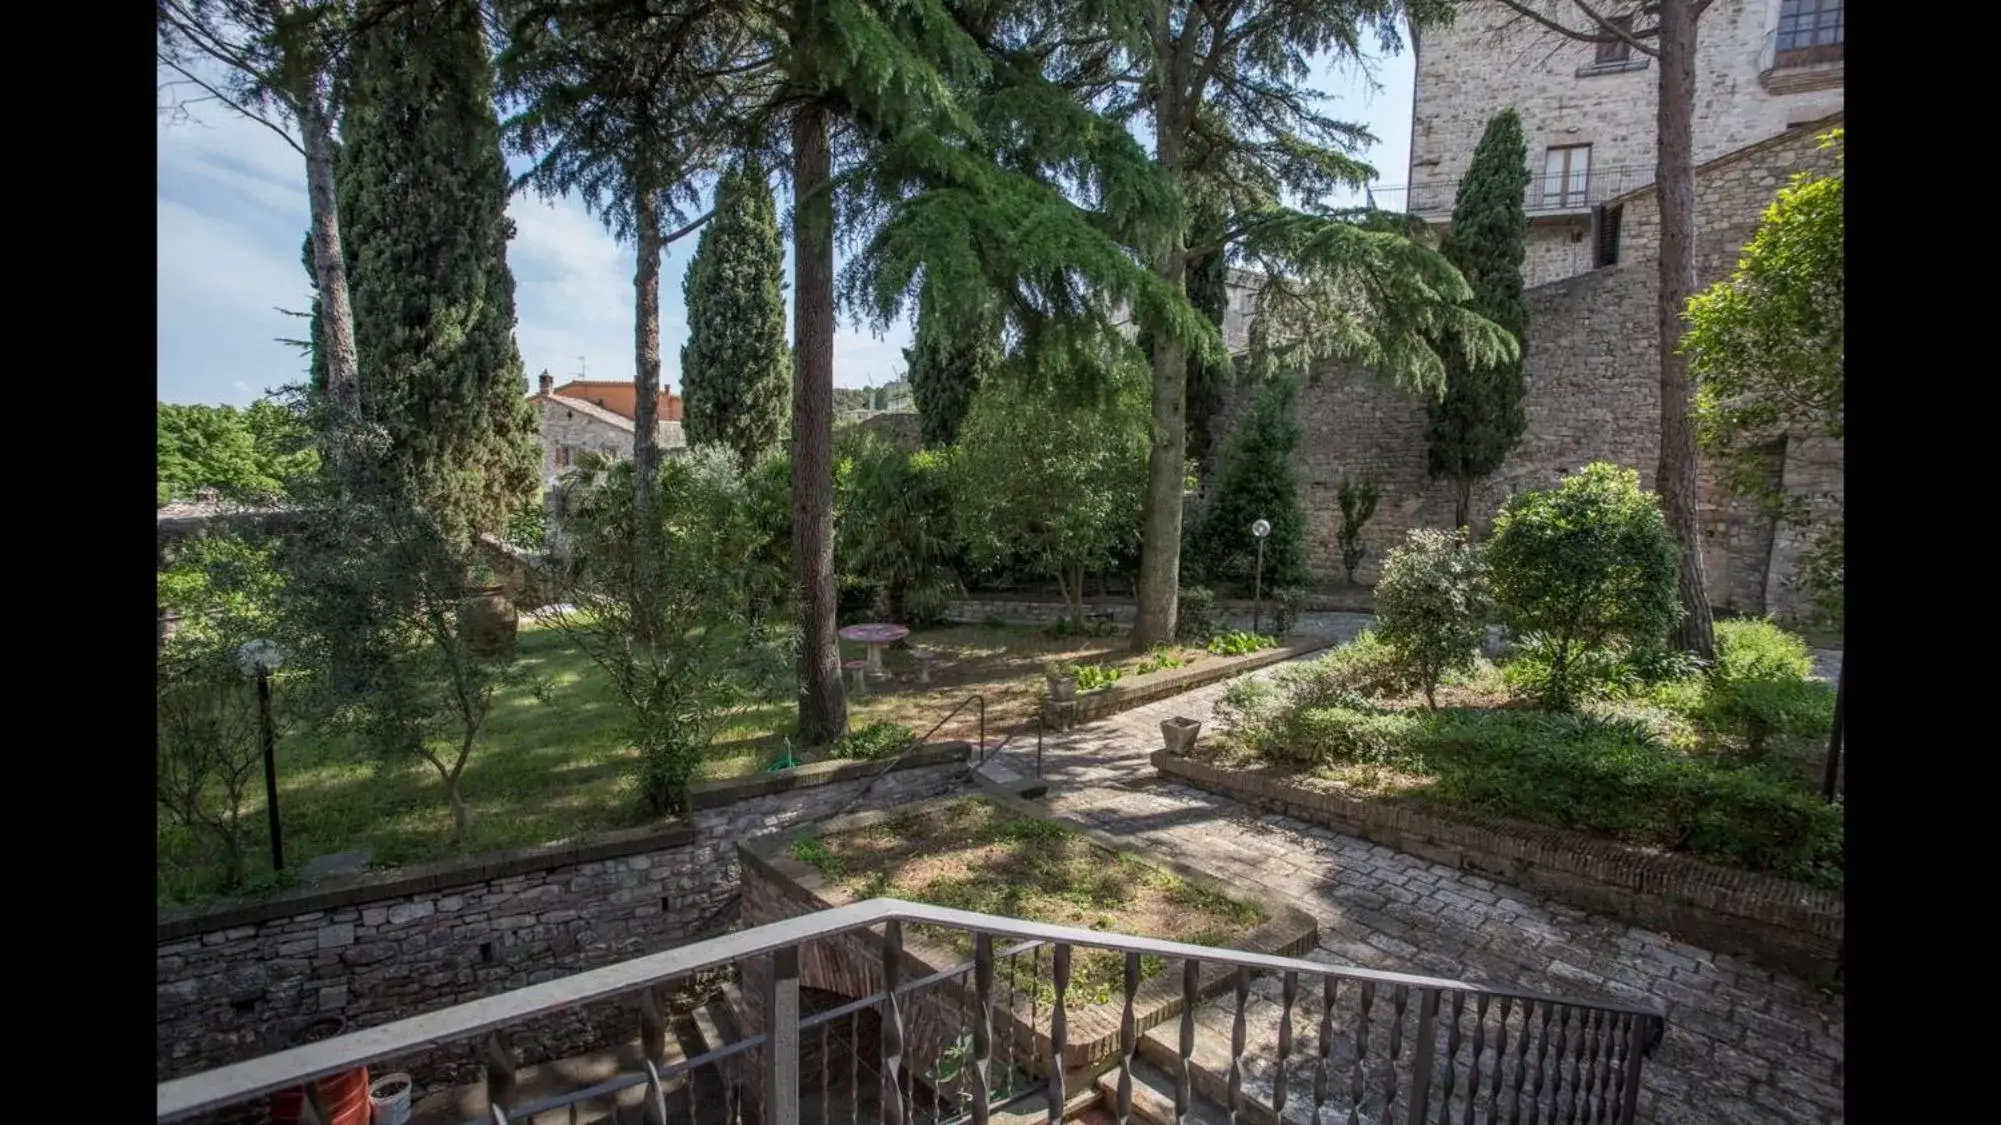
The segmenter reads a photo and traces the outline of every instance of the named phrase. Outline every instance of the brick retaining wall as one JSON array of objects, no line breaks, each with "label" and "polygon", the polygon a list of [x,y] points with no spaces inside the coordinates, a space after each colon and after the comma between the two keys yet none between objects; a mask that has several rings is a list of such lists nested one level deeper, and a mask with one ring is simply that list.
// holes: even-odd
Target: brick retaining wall
[{"label": "brick retaining wall", "polygon": [[1845,911],[1841,894],[1758,873],[1715,866],[1681,856],[1648,852],[1601,838],[1458,811],[1380,800],[1360,799],[1288,783],[1284,776],[1268,770],[1229,770],[1155,750],[1150,760],[1162,773],[1211,792],[1491,878],[1715,950],[1744,956],[1772,968],[1818,981],[1832,976],[1841,957]]},{"label": "brick retaining wall", "polygon": [[[892,807],[948,791],[965,776],[969,744],[951,741],[915,749],[863,794],[884,763],[826,761],[774,774],[697,785],[687,820],[589,836],[575,841],[349,876],[257,900],[221,903],[161,913],[156,934],[156,1081],[256,1056],[273,1047],[275,1036],[306,1018],[338,1013],[355,1030],[665,949],[732,924],[739,881],[737,841],[859,808]],[[638,1019],[628,1003],[567,1012],[513,1033],[523,1064],[572,1054],[636,1033]],[[472,1080],[467,1044],[398,1064],[418,1075],[420,1095],[437,1084]]]}]

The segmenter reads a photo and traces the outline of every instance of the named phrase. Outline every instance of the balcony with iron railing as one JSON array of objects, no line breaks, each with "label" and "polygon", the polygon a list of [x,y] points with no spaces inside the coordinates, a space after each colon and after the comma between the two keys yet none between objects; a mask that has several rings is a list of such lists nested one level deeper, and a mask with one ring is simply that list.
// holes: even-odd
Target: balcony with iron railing
[{"label": "balcony with iron railing", "polygon": [[[1583,174],[1533,176],[1523,198],[1530,220],[1587,214],[1608,200],[1654,183],[1655,169],[1650,165],[1595,167]],[[1389,210],[1406,211],[1434,221],[1450,218],[1462,180],[1439,180],[1372,188],[1374,205]]]},{"label": "balcony with iron railing", "polygon": [[[1633,1122],[1647,1058],[1663,1033],[1663,1017],[1643,1008],[1023,921],[889,899],[875,899],[786,919],[162,1083],[157,1088],[157,1122],[194,1120],[294,1090],[300,1120],[328,1120],[319,1081],[457,1045],[482,1053],[486,1076],[468,1103],[470,1125],[635,1120],[650,1122],[784,1125],[882,1121],[892,1125],[1064,1119],[1099,1105],[1118,1121],[1370,1122]],[[587,1005],[638,1000],[637,1048],[627,1072],[565,1089],[522,1082],[502,1037],[541,1018]],[[693,1053],[669,1049],[662,996],[670,989],[720,976],[742,983],[748,1034],[720,1035]],[[802,970],[844,936],[879,959],[866,992],[809,1010],[802,1002]],[[1118,1033],[1079,1066],[1072,1011],[1123,996]],[[1073,994],[1071,963],[1075,949],[1123,953],[1123,975],[1096,998]],[[971,958],[937,972],[919,972],[904,945],[905,928],[961,943]],[[1170,999],[1165,1007],[1134,1003],[1143,990]],[[1165,1023],[1143,1027],[1146,1011]]]}]

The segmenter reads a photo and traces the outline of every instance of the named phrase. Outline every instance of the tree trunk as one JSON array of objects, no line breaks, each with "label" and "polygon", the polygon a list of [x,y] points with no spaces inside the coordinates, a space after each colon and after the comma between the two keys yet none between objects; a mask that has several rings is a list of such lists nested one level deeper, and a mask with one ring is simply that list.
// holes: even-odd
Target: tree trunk
[{"label": "tree trunk", "polygon": [[795,357],[792,467],[793,556],[801,619],[800,678],[798,733],[804,745],[829,744],[847,729],[836,626],[837,591],[834,572],[832,502],[832,377],[834,324],[833,208],[829,127],[825,106],[815,103],[801,107],[793,121],[794,199]]},{"label": "tree trunk", "polygon": [[1454,478],[1455,528],[1467,530],[1469,540],[1471,536],[1470,520],[1471,494],[1474,479],[1470,476],[1463,475]]},{"label": "tree trunk", "polygon": [[448,773],[444,779],[452,820],[451,846],[457,848],[465,838],[468,822],[468,812],[460,792],[459,776]]},{"label": "tree trunk", "polygon": [[[1152,332],[1152,363],[1151,428],[1135,620],[1131,635],[1131,651],[1142,653],[1173,640],[1178,612],[1178,584],[1185,475],[1187,354],[1183,345],[1164,332]],[[1183,144],[1181,105],[1178,68],[1170,66],[1169,81],[1156,103],[1156,162],[1177,185],[1181,179]],[[1179,230],[1155,266],[1157,275],[1177,292],[1186,291],[1186,232]]]},{"label": "tree trunk", "polygon": [[1679,586],[1684,616],[1675,633],[1675,646],[1708,659],[1713,651],[1713,620],[1707,596],[1698,501],[1698,468],[1686,359],[1679,346],[1685,331],[1684,311],[1695,290],[1693,231],[1694,224],[1692,127],[1697,30],[1694,0],[1662,0],[1660,10],[1656,185],[1660,211],[1659,294],[1657,313],[1661,391],[1660,449],[1655,484],[1666,520],[1682,546]]},{"label": "tree trunk", "polygon": [[330,117],[316,90],[309,88],[310,79],[302,79],[298,102],[299,122],[306,152],[309,209],[316,286],[321,304],[320,347],[325,365],[327,393],[338,419],[352,421],[360,415],[361,399],[353,315],[341,239],[334,171],[334,143]]},{"label": "tree trunk", "polygon": [[1081,629],[1084,625],[1083,592],[1084,576],[1082,566],[1068,568],[1068,577],[1066,585],[1066,603],[1074,625]]},{"label": "tree trunk", "polygon": [[907,592],[908,583],[906,577],[899,573],[891,577],[887,587],[888,617],[892,623],[903,625],[907,624],[906,616]]},{"label": "tree trunk", "polygon": [[660,574],[653,513],[658,482],[657,403],[661,361],[659,322],[659,281],[661,252],[660,219],[654,198],[646,190],[636,193],[634,216],[636,240],[635,303],[635,411],[633,451],[635,521],[633,578],[636,596],[632,612],[636,638],[644,643],[652,640]]},{"label": "tree trunk", "polygon": [[[1843,728],[1845,696],[1845,677],[1846,661],[1844,652],[1842,666],[1837,678],[1837,687],[1822,789],[1822,795],[1827,802],[1833,802],[1837,793],[1837,782],[1841,777],[1841,760],[1843,745]],[[1845,792],[1845,785],[1840,788]]]}]

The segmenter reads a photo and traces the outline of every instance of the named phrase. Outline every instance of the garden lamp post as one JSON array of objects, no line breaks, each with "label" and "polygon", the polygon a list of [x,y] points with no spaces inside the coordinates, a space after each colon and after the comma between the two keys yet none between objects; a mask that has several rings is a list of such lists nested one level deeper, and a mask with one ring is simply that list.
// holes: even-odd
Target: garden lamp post
[{"label": "garden lamp post", "polygon": [[1254,583],[1254,607],[1253,634],[1258,633],[1261,622],[1261,582],[1262,560],[1265,541],[1271,530],[1270,522],[1261,518],[1253,523],[1250,530],[1257,542],[1257,559]]},{"label": "garden lamp post", "polygon": [[275,727],[271,705],[270,674],[283,664],[283,653],[275,642],[261,639],[247,642],[238,649],[238,663],[244,674],[256,678],[260,713],[260,728],[264,763],[272,865],[274,871],[284,870],[275,763]]}]

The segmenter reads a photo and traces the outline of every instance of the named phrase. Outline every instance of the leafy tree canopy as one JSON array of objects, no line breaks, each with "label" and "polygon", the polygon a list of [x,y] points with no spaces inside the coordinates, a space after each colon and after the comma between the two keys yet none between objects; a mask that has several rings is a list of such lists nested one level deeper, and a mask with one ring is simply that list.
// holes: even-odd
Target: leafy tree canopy
[{"label": "leafy tree canopy", "polygon": [[203,489],[214,489],[221,498],[246,503],[279,502],[289,498],[298,484],[316,470],[318,459],[310,444],[310,433],[301,416],[270,400],[259,400],[243,411],[228,405],[159,403],[156,412],[157,483],[160,503],[192,500]]}]

